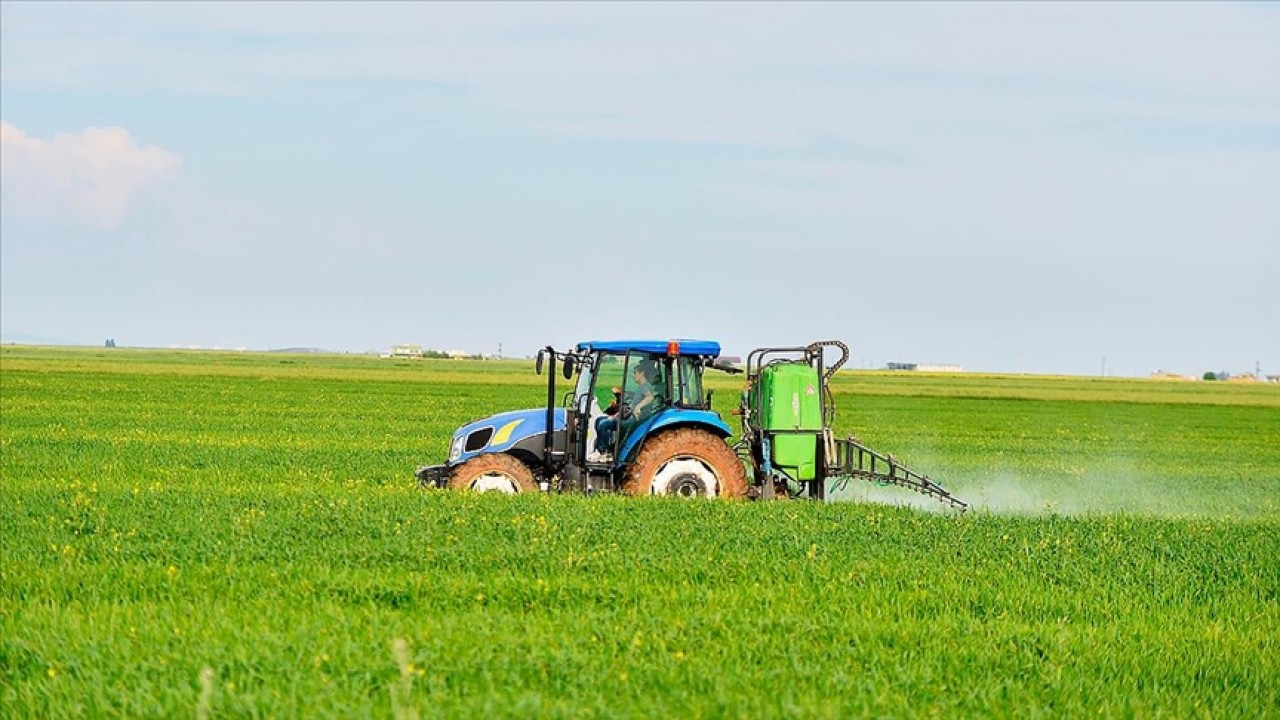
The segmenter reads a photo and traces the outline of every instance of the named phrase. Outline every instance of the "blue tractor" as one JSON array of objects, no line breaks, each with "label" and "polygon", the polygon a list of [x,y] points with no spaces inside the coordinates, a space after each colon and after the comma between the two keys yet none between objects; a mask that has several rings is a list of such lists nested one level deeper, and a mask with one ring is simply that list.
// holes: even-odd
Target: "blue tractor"
[{"label": "blue tractor", "polygon": [[[446,463],[419,467],[417,475],[422,486],[485,492],[572,491],[724,498],[826,497],[832,485],[857,478],[906,487],[964,510],[967,506],[926,477],[861,444],[856,438],[834,439],[831,430],[835,406],[828,382],[850,354],[845,344],[830,340],[801,347],[755,349],[748,358],[746,384],[738,411],[743,426],[736,445],[727,444],[733,430],[711,408],[711,393],[703,391],[703,372],[709,368],[737,374],[744,371],[720,360],[720,344],[704,340],[585,341],[566,353],[548,346],[537,354],[536,372],[548,374],[546,407],[508,412],[467,423],[453,434]],[[558,399],[556,375],[575,382],[573,390]],[[843,354],[828,368],[826,357],[831,349]]]},{"label": "blue tractor", "polygon": [[[503,413],[466,424],[453,434],[447,463],[419,468],[418,477],[423,484],[454,489],[513,493],[547,490],[718,497],[744,497],[748,490],[744,467],[726,440],[733,430],[710,408],[710,394],[703,391],[703,369],[713,366],[736,372],[730,365],[713,365],[720,354],[719,343],[699,340],[583,341],[571,352],[559,352],[548,346],[537,354],[536,371],[548,370],[547,407]],[[561,406],[557,404],[556,375],[577,381]]]}]

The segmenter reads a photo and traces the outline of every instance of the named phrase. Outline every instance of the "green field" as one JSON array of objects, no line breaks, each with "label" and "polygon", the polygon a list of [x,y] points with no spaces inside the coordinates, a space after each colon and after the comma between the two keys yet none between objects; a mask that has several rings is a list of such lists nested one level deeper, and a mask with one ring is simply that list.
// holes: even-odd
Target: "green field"
[{"label": "green field", "polygon": [[[971,716],[1280,717],[1280,385],[1063,378],[842,373],[836,380],[838,428],[927,473],[978,508],[963,516],[876,503],[714,502],[606,497],[462,495],[415,489],[413,468],[443,458],[453,428],[486,413],[542,403],[546,390],[527,362],[397,361],[360,357],[4,347],[0,356],[0,717],[742,717]],[[719,375],[711,383],[721,413],[734,407],[741,380]],[[894,502],[910,499],[867,484],[845,494]]]}]

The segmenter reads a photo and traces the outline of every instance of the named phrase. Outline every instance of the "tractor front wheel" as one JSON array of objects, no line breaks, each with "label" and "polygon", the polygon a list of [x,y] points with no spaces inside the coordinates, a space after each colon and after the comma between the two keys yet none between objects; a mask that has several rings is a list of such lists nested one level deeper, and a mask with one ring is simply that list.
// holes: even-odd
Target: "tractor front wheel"
[{"label": "tractor front wheel", "polygon": [[448,487],[454,490],[467,490],[477,492],[499,492],[509,494],[532,492],[538,490],[533,473],[530,468],[513,456],[505,453],[492,453],[478,456],[467,461],[454,469],[449,478]]},{"label": "tractor front wheel", "polygon": [[663,433],[647,440],[627,472],[622,488],[623,492],[633,495],[669,495],[687,497],[705,497],[738,498],[745,497],[747,482],[742,464],[732,449],[721,439],[706,431],[690,428],[682,428]]}]

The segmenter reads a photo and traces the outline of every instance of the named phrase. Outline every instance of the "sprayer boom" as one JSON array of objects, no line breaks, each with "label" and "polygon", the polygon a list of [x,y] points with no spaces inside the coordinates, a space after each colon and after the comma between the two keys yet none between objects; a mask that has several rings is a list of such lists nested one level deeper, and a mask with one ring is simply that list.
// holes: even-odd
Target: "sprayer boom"
[{"label": "sprayer boom", "polygon": [[891,454],[883,454],[864,445],[855,437],[834,441],[834,454],[828,454],[829,463],[828,476],[837,481],[848,477],[907,488],[947,504],[963,512],[968,509],[968,504],[955,497],[927,476],[909,469],[896,461]]}]

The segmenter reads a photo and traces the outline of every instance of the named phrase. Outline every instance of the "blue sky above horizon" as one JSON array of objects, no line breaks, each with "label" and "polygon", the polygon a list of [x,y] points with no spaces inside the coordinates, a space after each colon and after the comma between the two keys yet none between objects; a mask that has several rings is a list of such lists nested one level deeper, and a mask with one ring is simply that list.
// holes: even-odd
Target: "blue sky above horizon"
[{"label": "blue sky above horizon", "polygon": [[588,337],[701,336],[720,340],[729,352],[831,337],[849,341],[859,366],[898,361],[954,363],[976,370],[1098,374],[1144,375],[1152,371],[1280,371],[1280,9],[1268,4],[429,4],[385,3],[81,4],[0,4],[0,337],[145,346],[313,347],[364,352],[401,342],[518,355]]}]

